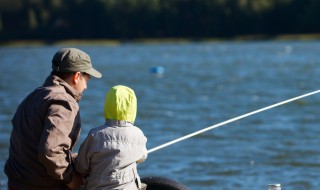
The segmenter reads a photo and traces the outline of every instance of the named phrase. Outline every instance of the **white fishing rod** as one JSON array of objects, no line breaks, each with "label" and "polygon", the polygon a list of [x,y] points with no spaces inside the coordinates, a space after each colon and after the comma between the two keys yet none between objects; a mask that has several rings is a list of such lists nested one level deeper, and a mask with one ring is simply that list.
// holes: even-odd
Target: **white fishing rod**
[{"label": "white fishing rod", "polygon": [[251,112],[245,114],[231,119],[225,121],[208,127],[190,134],[184,136],[166,143],[156,147],[148,150],[148,153],[151,153],[158,150],[173,144],[186,139],[194,136],[207,131],[221,126],[227,124],[241,119],[267,110],[279,106],[302,98],[313,95],[320,92],[320,90],[317,90],[312,92],[299,96],[280,102]]}]

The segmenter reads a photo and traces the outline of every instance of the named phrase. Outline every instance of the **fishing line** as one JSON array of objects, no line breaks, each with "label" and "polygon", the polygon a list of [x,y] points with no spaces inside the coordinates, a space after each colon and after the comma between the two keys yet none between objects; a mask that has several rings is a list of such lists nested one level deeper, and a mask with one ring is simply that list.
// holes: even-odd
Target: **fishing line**
[{"label": "fishing line", "polygon": [[293,101],[309,96],[313,95],[320,92],[320,90],[317,90],[306,94],[295,97],[272,105],[256,110],[242,115],[228,120],[222,122],[208,127],[203,129],[189,134],[181,137],[177,139],[173,140],[161,145],[154,148],[148,150],[148,153],[151,153],[158,150],[173,144],[186,139],[194,136],[207,131],[221,126],[227,124],[241,119],[267,110]]}]

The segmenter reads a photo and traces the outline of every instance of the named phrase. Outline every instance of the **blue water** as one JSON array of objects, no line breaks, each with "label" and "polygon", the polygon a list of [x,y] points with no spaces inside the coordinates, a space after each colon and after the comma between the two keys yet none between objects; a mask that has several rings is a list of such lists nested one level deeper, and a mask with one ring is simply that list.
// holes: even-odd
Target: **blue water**
[{"label": "blue water", "polygon": [[[104,74],[103,78],[90,80],[83,99],[80,103],[83,126],[81,137],[76,146],[76,151],[90,129],[103,123],[103,107],[105,94],[111,86],[120,84],[129,86],[134,89],[138,98],[138,113],[135,125],[140,127],[148,138],[148,149],[152,148],[185,135],[232,118],[318,89],[320,85],[320,41],[261,41],[253,42],[172,43],[150,44],[131,43],[113,46],[91,45],[74,46],[89,53],[96,68]],[[280,183],[284,190],[315,190],[320,188],[320,94],[317,94],[225,125],[151,153],[145,163],[140,164],[138,169],[141,176],[165,176],[177,181],[194,190],[235,190],[266,190],[269,183]],[[8,150],[11,127],[10,121],[20,101],[31,91],[42,83],[51,70],[51,61],[53,54],[63,46],[25,46],[23,47],[0,47],[0,165],[2,169],[8,154]],[[0,189],[5,190],[7,180],[3,171],[0,175]],[[154,67],[162,67],[165,72],[159,76],[149,70]]]}]

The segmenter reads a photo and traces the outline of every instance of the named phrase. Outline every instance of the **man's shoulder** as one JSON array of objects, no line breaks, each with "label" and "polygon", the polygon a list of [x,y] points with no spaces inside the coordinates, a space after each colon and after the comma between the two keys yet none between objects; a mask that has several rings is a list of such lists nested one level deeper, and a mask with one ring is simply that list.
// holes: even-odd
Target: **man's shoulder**
[{"label": "man's shoulder", "polygon": [[39,91],[40,91],[45,94],[46,94],[46,98],[49,99],[56,100],[72,102],[76,102],[74,98],[68,93],[67,92],[63,86],[47,86],[45,87],[40,87]]}]

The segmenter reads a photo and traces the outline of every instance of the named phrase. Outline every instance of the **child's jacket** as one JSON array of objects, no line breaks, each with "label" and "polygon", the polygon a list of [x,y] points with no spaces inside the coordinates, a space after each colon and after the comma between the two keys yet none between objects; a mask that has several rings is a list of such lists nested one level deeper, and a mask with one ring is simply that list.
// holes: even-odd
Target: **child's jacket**
[{"label": "child's jacket", "polygon": [[77,158],[75,160],[75,167],[78,172],[87,175],[87,180],[86,189],[103,190],[101,189],[136,190],[137,188],[135,181],[138,177],[137,168],[137,162],[141,162],[145,160],[147,156],[147,152],[146,145],[147,139],[139,128],[133,125],[136,113],[136,99],[133,91],[122,86],[116,86],[111,89],[106,96],[105,113],[106,123],[102,126],[92,129],[85,140],[81,145]]},{"label": "child's jacket", "polygon": [[81,146],[77,157],[75,161],[75,166],[77,171],[83,174],[89,174],[87,180],[86,189],[119,189],[132,190],[137,189],[135,182],[135,180],[138,176],[137,171],[136,162],[146,159],[147,155],[146,142],[147,140],[140,129],[127,122],[110,120],[105,123],[107,124],[90,131],[87,137]]}]

